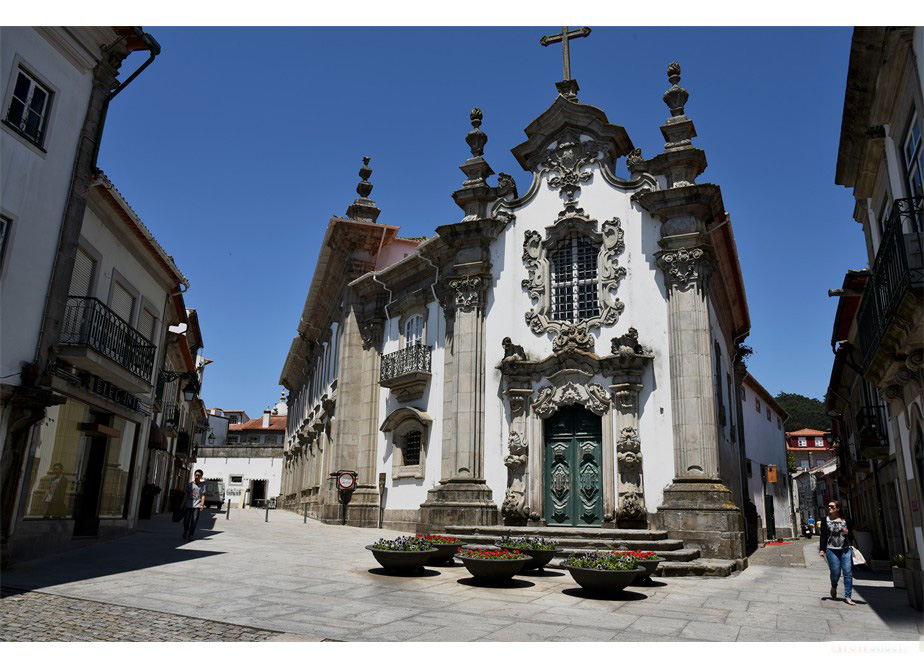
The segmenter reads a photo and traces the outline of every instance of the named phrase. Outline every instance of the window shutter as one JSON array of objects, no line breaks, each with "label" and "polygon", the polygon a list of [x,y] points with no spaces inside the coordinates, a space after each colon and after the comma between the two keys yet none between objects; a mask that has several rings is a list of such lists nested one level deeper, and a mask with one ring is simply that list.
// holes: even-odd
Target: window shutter
[{"label": "window shutter", "polygon": [[121,318],[130,324],[134,303],[134,297],[120,284],[115,281],[111,299],[110,308]]},{"label": "window shutter", "polygon": [[94,259],[81,248],[78,247],[68,295],[73,296],[84,297],[89,296],[92,279],[95,265]]},{"label": "window shutter", "polygon": [[154,333],[155,317],[148,309],[143,309],[139,317],[138,329],[143,336],[145,336],[148,340],[153,342],[154,338]]}]

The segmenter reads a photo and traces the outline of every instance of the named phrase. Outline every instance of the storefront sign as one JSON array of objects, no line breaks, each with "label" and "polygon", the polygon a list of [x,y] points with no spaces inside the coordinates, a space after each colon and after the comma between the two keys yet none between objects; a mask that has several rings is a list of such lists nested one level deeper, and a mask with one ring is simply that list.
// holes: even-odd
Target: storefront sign
[{"label": "storefront sign", "polygon": [[133,394],[121,389],[111,383],[91,374],[88,374],[82,377],[82,386],[89,391],[101,396],[130,410],[137,412],[142,412],[141,403],[139,399]]}]

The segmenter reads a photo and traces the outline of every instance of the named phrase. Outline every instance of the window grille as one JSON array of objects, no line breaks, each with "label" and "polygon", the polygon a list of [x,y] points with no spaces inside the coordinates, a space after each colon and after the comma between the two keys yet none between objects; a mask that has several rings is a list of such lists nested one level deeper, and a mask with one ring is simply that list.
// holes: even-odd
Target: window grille
[{"label": "window grille", "polygon": [[404,458],[404,466],[415,466],[420,464],[421,442],[421,431],[412,431],[405,435]]},{"label": "window grille", "polygon": [[598,248],[591,240],[577,233],[572,233],[562,241],[559,245],[549,256],[551,275],[552,319],[572,323],[598,316],[600,312],[598,295],[597,266]]},{"label": "window grille", "polygon": [[15,128],[24,136],[36,144],[41,145],[46,127],[46,123],[51,95],[49,91],[34,80],[31,76],[20,70],[17,75],[17,79],[5,119],[7,124]]}]

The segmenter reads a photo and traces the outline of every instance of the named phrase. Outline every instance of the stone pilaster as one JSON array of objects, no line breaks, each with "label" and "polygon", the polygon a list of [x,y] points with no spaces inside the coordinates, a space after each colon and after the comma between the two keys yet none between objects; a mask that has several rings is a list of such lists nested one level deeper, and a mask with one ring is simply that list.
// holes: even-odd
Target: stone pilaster
[{"label": "stone pilaster", "polygon": [[355,469],[357,473],[357,489],[353,492],[348,508],[347,523],[356,526],[377,526],[379,513],[379,493],[377,483],[377,468],[376,461],[379,430],[379,376],[384,329],[384,322],[374,321],[361,325],[363,344],[361,386],[359,390],[360,399],[358,423],[359,437]]},{"label": "stone pilaster", "polygon": [[420,518],[421,529],[440,530],[450,525],[474,525],[497,524],[499,512],[484,478],[484,314],[485,292],[490,283],[490,275],[480,273],[451,276],[444,283],[446,298],[444,313],[453,321],[451,329],[447,326],[446,348],[449,352],[445,369],[444,402],[453,408],[444,415],[455,415],[452,421],[444,420],[442,473],[439,485],[429,491],[427,500],[421,505]]}]

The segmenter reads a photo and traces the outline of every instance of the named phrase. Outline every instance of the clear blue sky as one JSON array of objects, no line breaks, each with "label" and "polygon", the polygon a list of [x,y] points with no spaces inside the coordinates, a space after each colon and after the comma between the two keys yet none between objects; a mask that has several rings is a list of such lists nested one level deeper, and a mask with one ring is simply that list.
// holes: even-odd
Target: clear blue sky
[{"label": "clear blue sky", "polygon": [[[464,178],[458,167],[470,155],[465,140],[472,106],[481,107],[488,141],[485,156],[494,170],[512,173],[523,193],[530,182],[509,151],[526,138],[522,129],[552,103],[562,74],[560,46],[540,47],[538,38],[559,28],[148,28],[164,51],[111,105],[99,163],[191,282],[186,305],[199,311],[208,359],[203,395],[207,405],[256,413],[279,398],[278,378],[302,309],[328,218],[342,214],[354,198],[362,155],[371,155],[373,198],[382,210],[379,222],[400,226],[402,236],[432,235],[436,226],[460,220],[461,212],[450,196]],[[685,110],[698,129],[694,144],[705,151],[710,166],[699,181],[720,184],[733,224],[752,317],[750,370],[772,394],[784,391],[822,397],[834,359],[829,344],[835,305],[826,290],[840,286],[845,271],[866,266],[862,230],[852,219],[851,191],[833,184],[851,34],[851,28],[610,28],[593,26],[592,36],[572,43],[572,74],[579,81],[581,102],[599,107],[650,157],[664,148],[659,126],[669,113],[661,98],[667,88],[666,65],[674,59],[682,65],[682,84],[691,94]],[[124,77],[144,59],[138,54],[122,68]]]}]

